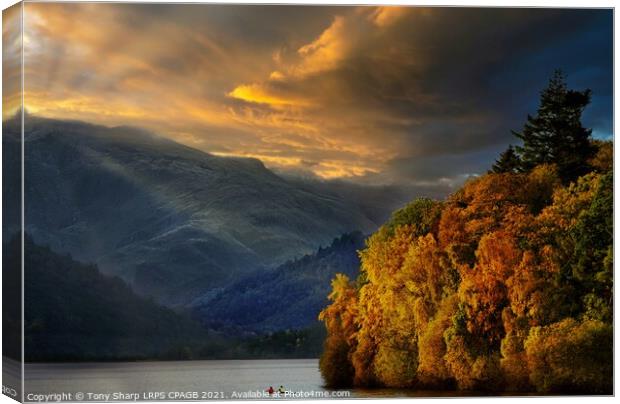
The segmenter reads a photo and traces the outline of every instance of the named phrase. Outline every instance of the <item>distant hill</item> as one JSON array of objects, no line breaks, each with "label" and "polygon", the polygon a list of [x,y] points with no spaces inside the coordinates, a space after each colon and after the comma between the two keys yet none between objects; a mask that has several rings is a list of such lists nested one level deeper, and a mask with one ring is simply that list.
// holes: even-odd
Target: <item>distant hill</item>
[{"label": "distant hill", "polygon": [[[67,256],[56,254],[47,247],[38,246],[26,235],[25,244],[26,257],[25,264],[25,358],[29,362],[148,360],[284,358],[316,358],[320,354],[325,333],[323,325],[316,323],[308,328],[264,333],[257,335],[226,335],[207,329],[184,313],[179,313],[159,305],[151,300],[137,296],[120,278],[101,275],[95,266],[80,263]],[[8,327],[3,335],[3,354],[17,360],[21,357],[21,326],[5,322],[20,313],[14,309],[16,299],[9,304],[3,304],[3,320]],[[18,236],[4,244],[3,268],[12,267],[19,268],[21,249]],[[12,274],[21,278],[21,271],[12,271],[2,280],[11,282]],[[13,339],[12,330],[19,333]]]},{"label": "distant hill", "polygon": [[[25,249],[25,342],[26,361],[63,360],[86,360],[158,358],[183,358],[183,352],[205,346],[214,338],[201,326],[188,317],[158,305],[152,301],[138,296],[119,278],[103,276],[95,266],[78,263],[68,256],[61,256],[44,247],[35,244],[26,236]],[[4,258],[4,263],[19,262],[21,251],[19,238],[15,238],[5,245],[7,252]]]},{"label": "distant hill", "polygon": [[[398,202],[389,197],[369,197],[366,205],[359,186],[348,198],[345,186],[340,192],[331,191],[325,185],[313,186],[276,175],[255,159],[217,157],[135,128],[123,127],[110,128],[77,122],[51,120],[28,116],[25,129],[26,177],[26,229],[36,243],[50,246],[55,251],[69,253],[80,261],[96,263],[103,273],[121,276],[139,294],[152,296],[168,306],[185,305],[211,290],[226,287],[258,269],[274,267],[288,260],[310,253],[341,234],[357,230],[368,233],[377,227],[377,220],[384,216],[382,205],[387,213]],[[3,142],[6,149],[16,149],[19,132],[18,121],[5,121]],[[5,169],[19,170],[18,154],[5,155]],[[6,189],[18,189],[19,184],[8,183]]]},{"label": "distant hill", "polygon": [[248,276],[216,293],[212,293],[193,302],[195,316],[205,323],[208,327],[234,334],[245,332],[271,332],[283,329],[301,329],[313,326],[321,309],[326,305],[331,283],[336,273],[344,273],[353,278],[357,277],[359,266],[358,250],[364,248],[364,237],[359,231],[336,238],[327,248],[321,248],[315,253],[284,264],[271,271],[260,271]]}]

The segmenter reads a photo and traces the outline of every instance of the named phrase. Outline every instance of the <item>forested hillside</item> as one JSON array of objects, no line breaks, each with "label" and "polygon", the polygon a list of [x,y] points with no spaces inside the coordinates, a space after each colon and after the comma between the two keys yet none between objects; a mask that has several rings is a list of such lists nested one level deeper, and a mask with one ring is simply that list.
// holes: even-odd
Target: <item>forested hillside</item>
[{"label": "forested hillside", "polygon": [[613,384],[613,148],[611,142],[592,141],[590,131],[583,128],[579,120],[591,93],[568,90],[561,74],[556,74],[542,95],[540,108],[518,135],[523,143],[504,152],[490,173],[471,180],[444,201],[417,199],[401,210],[369,238],[361,253],[361,273],[357,281],[340,274],[332,281],[331,304],[320,313],[328,332],[320,364],[323,377],[330,386],[375,386],[520,392],[612,394]]},{"label": "forested hillside", "polygon": [[193,303],[195,316],[207,326],[234,335],[257,332],[261,333],[292,329],[299,330],[317,325],[317,315],[326,304],[329,290],[330,279],[339,272],[356,277],[359,270],[359,259],[356,252],[364,246],[364,236],[359,232],[344,234],[337,238],[328,246],[298,259],[287,262],[272,270],[259,271],[220,291],[212,296]]},{"label": "forested hillside", "polygon": [[[289,286],[294,290],[279,301],[256,302],[253,313],[266,310],[275,316],[279,310],[286,318],[274,332],[252,332],[254,323],[244,323],[242,318],[230,318],[241,323],[235,332],[226,334],[205,327],[184,313],[178,313],[153,301],[136,295],[121,278],[102,275],[95,265],[79,263],[67,255],[59,255],[47,247],[36,245],[28,235],[25,240],[25,357],[28,362],[147,360],[302,358],[316,358],[320,353],[321,342],[325,335],[324,330],[316,321],[316,315],[324,303],[325,287],[336,269],[325,266],[351,260],[355,262],[347,265],[357,271],[355,252],[363,239],[360,233],[339,237],[330,248],[321,249],[316,261],[310,256],[288,264],[294,270],[273,279],[283,288]],[[10,326],[2,338],[6,355],[18,360],[21,356],[21,334],[19,305],[3,304],[4,324]],[[21,279],[20,260],[21,250],[20,235],[16,236],[4,245],[3,268],[9,268],[5,282],[17,285],[13,290],[19,292]],[[241,299],[224,302],[241,311],[252,310],[248,302]],[[316,277],[326,277],[325,282],[317,282],[320,292],[311,288],[301,292],[298,286],[312,284]],[[312,262],[319,264],[315,271],[305,273]],[[8,294],[9,302],[20,301],[17,296]],[[294,329],[290,322],[297,322],[303,325]],[[297,295],[300,303],[296,305],[291,302]],[[331,270],[322,276],[321,270]],[[266,314],[264,321],[273,318]],[[268,288],[261,290],[269,295]],[[309,302],[308,308],[302,305]]]},{"label": "forested hillside", "polygon": [[[87,265],[74,261],[71,257],[58,255],[46,247],[38,246],[27,236],[24,245],[25,253],[25,352],[27,361],[150,359],[155,358],[172,358],[181,359],[197,347],[206,347],[215,338],[197,323],[186,317],[138,296],[119,278],[102,276],[94,265]],[[21,244],[17,236],[4,246],[8,249],[7,262],[19,262]]]}]

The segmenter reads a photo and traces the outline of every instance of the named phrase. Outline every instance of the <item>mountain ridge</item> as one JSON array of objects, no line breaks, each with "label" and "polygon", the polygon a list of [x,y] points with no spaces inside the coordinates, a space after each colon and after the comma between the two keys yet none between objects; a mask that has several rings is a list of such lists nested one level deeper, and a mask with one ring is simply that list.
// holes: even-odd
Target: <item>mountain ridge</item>
[{"label": "mountain ridge", "polygon": [[[49,245],[55,251],[72,254],[79,260],[96,263],[104,273],[121,276],[140,294],[152,296],[166,305],[182,305],[213,288],[222,287],[257,269],[274,267],[287,260],[312,252],[341,234],[353,231],[371,232],[377,225],[375,219],[357,204],[336,193],[330,193],[315,187],[301,186],[270,171],[259,160],[215,156],[140,129],[122,126],[112,128],[75,121],[69,122],[29,116],[25,126],[26,229],[38,243]],[[18,122],[5,121],[4,147],[16,147],[18,140]],[[7,169],[19,169],[19,157],[8,155]]]},{"label": "mountain ridge", "polygon": [[273,332],[283,329],[302,329],[310,327],[317,323],[319,311],[327,304],[331,281],[337,273],[342,273],[352,278],[358,277],[360,261],[357,252],[365,247],[365,237],[360,231],[341,235],[333,240],[328,246],[320,248],[315,252],[284,263],[274,269],[250,274],[231,285],[192,303],[194,316],[207,327],[230,334],[253,332],[258,333]]}]

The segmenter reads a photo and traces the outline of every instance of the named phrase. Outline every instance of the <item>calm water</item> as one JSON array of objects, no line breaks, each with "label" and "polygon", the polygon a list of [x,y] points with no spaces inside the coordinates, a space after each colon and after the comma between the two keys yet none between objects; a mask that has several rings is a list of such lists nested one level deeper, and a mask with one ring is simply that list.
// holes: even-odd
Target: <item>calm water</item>
[{"label": "calm water", "polygon": [[[87,401],[182,400],[186,401],[216,399],[253,399],[262,397],[247,396],[248,393],[264,392],[270,385],[276,388],[281,385],[294,394],[305,393],[296,396],[284,395],[279,398],[298,398],[319,399],[329,392],[324,386],[318,369],[318,360],[245,360],[146,362],[43,364],[26,364],[25,391],[26,401],[54,401],[58,398],[44,395],[65,393],[61,401]],[[454,396],[468,395],[461,392],[450,392],[395,390],[391,389],[371,390],[354,389],[349,392],[351,398]],[[331,392],[331,394],[340,394],[343,392]]]},{"label": "calm water", "polygon": [[[25,393],[72,393],[74,397],[78,393],[120,393],[127,394],[138,393],[138,400],[148,398],[148,393],[165,393],[164,399],[174,398],[191,400],[200,399],[214,399],[224,397],[233,399],[233,392],[264,391],[270,386],[277,388],[282,384],[288,391],[324,391],[317,360],[215,360],[211,361],[188,361],[117,363],[26,364]],[[123,398],[131,400],[132,396]]]}]

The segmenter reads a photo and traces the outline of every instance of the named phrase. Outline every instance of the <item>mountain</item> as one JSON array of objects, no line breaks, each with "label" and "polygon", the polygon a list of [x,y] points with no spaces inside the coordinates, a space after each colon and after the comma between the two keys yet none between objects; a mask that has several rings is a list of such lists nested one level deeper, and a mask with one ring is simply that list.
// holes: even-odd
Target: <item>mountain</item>
[{"label": "mountain", "polygon": [[431,184],[424,184],[408,185],[404,184],[392,185],[364,185],[337,179],[327,181],[301,177],[293,177],[287,174],[285,178],[295,182],[298,186],[311,192],[330,195],[335,198],[345,200],[350,205],[355,206],[355,211],[360,211],[375,223],[384,223],[389,219],[392,212],[404,206],[412,200],[418,197],[425,197],[440,200],[444,198],[453,191],[450,185],[444,184],[435,185]]},{"label": "mountain", "polygon": [[[26,235],[24,247],[26,252],[24,264],[25,294],[25,351],[27,361],[66,360],[160,358],[180,358],[179,352],[193,348],[205,346],[213,337],[199,324],[189,317],[160,306],[152,301],[138,296],[119,278],[103,276],[95,266],[82,264],[67,256],[58,255],[48,248],[37,245]],[[20,238],[16,237],[4,245],[3,265],[9,266],[20,262],[21,250]]]},{"label": "mountain", "polygon": [[343,273],[353,279],[357,277],[359,270],[359,260],[357,251],[364,248],[364,236],[357,231],[335,239],[329,247],[321,248],[315,253],[296,260],[290,261],[270,271],[257,272],[216,293],[212,293],[193,302],[195,316],[207,326],[235,335],[242,331],[262,333],[285,329],[303,329],[315,325],[320,310],[328,304],[326,296],[329,294],[331,282],[336,273]]},{"label": "mountain", "polygon": [[[177,312],[135,294],[127,284],[119,278],[106,276],[100,273],[95,265],[79,263],[69,256],[57,254],[47,247],[36,245],[27,234],[25,240],[25,357],[27,362],[98,361],[131,360],[240,359],[315,358],[320,354],[325,333],[324,325],[316,323],[309,328],[248,335],[228,335],[209,330],[191,318],[187,312]],[[3,304],[3,354],[18,361],[21,357],[21,326],[13,320],[21,317],[20,306],[14,303],[20,299],[9,292],[21,290],[21,244],[19,235],[4,244],[3,264],[3,281],[18,285],[14,288],[6,290],[9,304]]]},{"label": "mountain", "polygon": [[[225,287],[258,269],[274,267],[282,262],[310,253],[339,235],[351,231],[370,232],[378,226],[375,219],[382,215],[336,193],[306,186],[275,174],[256,159],[228,158],[214,156],[136,128],[124,127],[111,128],[78,122],[44,119],[28,115],[25,128],[25,207],[26,229],[36,243],[50,246],[54,251],[69,253],[80,261],[96,263],[103,273],[121,276],[139,294],[152,296],[166,305],[184,305],[212,290]],[[3,142],[6,150],[19,150],[19,121],[5,121]],[[5,170],[19,170],[19,153],[5,154]],[[20,189],[17,183],[6,185],[7,189]]]}]

